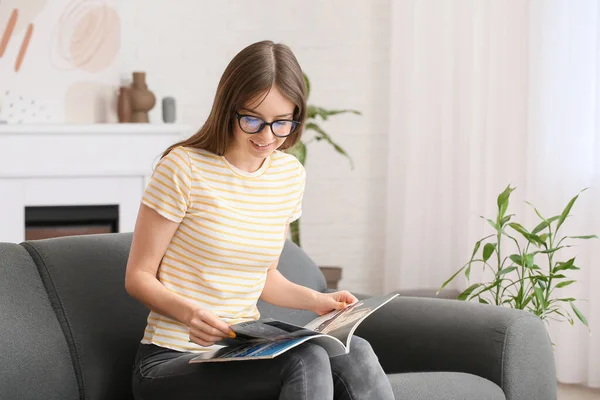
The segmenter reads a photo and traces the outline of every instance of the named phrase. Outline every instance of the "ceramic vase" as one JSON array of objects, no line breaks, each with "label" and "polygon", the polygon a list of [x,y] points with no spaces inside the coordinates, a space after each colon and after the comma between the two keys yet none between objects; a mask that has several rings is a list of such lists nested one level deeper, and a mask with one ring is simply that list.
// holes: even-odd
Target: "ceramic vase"
[{"label": "ceramic vase", "polygon": [[148,123],[149,121],[148,112],[155,106],[156,100],[154,93],[148,90],[146,82],[146,72],[133,72],[133,81],[131,87],[131,99],[132,115],[131,122],[138,123]]}]

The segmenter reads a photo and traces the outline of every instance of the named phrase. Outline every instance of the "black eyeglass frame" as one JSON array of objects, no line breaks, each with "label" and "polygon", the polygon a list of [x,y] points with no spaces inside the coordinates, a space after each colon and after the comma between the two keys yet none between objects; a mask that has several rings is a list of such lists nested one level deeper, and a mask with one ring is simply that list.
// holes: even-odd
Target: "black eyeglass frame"
[{"label": "black eyeglass frame", "polygon": [[[301,124],[299,121],[283,119],[273,121],[269,123],[265,121],[261,118],[254,115],[246,114],[240,114],[237,112],[235,112],[238,121],[238,125],[242,131],[248,134],[255,134],[261,132],[265,126],[269,126],[270,129],[274,136],[281,138],[285,138],[291,135],[296,132],[298,128]],[[263,122],[262,123],[259,128],[256,132],[248,132],[243,128],[241,124],[241,119],[244,117],[249,117],[257,119]],[[291,122],[294,124],[290,133],[286,135],[282,135],[276,134],[273,130],[272,124],[276,123],[278,122]]]}]

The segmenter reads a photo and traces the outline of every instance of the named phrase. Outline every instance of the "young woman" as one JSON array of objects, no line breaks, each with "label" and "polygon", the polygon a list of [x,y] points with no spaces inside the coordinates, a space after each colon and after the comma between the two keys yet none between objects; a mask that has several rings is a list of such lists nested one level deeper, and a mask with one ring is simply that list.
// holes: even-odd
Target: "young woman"
[{"label": "young woman", "polygon": [[319,399],[390,399],[394,399],[390,384],[369,344],[358,336],[353,338],[350,354],[330,359],[325,351],[317,345],[306,343],[271,360],[193,364],[187,363],[199,352],[210,350],[223,337],[234,336],[229,325],[259,318],[257,299],[284,307],[311,310],[321,315],[357,300],[347,291],[323,294],[289,281],[276,269],[289,223],[300,217],[305,181],[305,170],[293,156],[281,151],[294,145],[300,138],[306,113],[306,90],[301,69],[290,49],[285,45],[264,41],[250,45],[234,57],[221,78],[211,112],[203,127],[190,138],[168,148],[157,165],[142,198],[126,273],[126,290],[151,310],[136,359],[132,384],[136,399]]}]

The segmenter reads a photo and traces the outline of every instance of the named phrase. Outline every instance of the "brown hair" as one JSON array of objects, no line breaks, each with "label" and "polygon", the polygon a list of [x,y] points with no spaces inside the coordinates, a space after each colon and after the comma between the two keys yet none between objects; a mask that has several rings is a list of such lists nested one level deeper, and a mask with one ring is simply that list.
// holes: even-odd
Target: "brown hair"
[{"label": "brown hair", "polygon": [[302,123],[294,133],[287,137],[285,142],[278,148],[282,150],[294,146],[300,138],[306,116],[306,88],[302,70],[296,58],[290,48],[283,44],[276,44],[271,41],[262,41],[250,45],[239,52],[231,61],[225,70],[218,85],[211,112],[206,121],[199,131],[190,137],[171,146],[163,153],[162,157],[166,156],[174,147],[181,146],[200,148],[218,155],[224,154],[233,133],[234,113],[248,102],[263,94],[265,98],[274,83],[279,89],[295,106],[293,119]]}]

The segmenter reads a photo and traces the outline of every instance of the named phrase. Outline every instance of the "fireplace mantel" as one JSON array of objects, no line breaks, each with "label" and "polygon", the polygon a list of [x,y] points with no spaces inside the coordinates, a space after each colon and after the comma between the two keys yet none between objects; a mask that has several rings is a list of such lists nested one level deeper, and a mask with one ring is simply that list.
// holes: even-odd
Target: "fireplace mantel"
[{"label": "fireplace mantel", "polygon": [[137,124],[50,125],[0,125],[0,178],[21,178],[67,176],[71,177],[94,176],[125,176],[146,174],[152,163],[166,147],[191,133],[191,128],[185,125],[154,124]]},{"label": "fireplace mantel", "polygon": [[140,199],[153,167],[163,151],[170,145],[193,133],[192,128],[186,125],[164,124],[111,124],[69,125],[65,124],[41,125],[0,125],[0,241],[18,242],[24,240],[25,206],[31,206],[115,204],[119,206],[119,225],[121,231],[133,231]]}]

